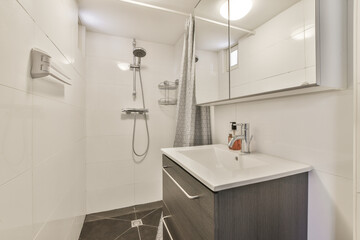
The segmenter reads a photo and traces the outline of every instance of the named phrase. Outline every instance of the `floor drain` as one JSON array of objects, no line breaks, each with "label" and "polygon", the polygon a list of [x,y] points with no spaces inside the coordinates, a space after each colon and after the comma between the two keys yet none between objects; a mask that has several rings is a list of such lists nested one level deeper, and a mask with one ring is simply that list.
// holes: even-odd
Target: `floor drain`
[{"label": "floor drain", "polygon": [[131,221],[131,227],[137,227],[143,225],[142,220],[140,219],[136,220]]}]

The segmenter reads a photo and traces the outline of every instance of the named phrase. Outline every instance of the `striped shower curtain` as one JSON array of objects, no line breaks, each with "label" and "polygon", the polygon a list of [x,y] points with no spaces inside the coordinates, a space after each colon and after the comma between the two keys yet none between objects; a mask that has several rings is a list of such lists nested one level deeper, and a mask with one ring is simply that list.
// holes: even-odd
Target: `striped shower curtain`
[{"label": "striped shower curtain", "polygon": [[178,96],[176,133],[175,136],[174,147],[181,147],[203,145],[207,145],[212,143],[211,133],[210,112],[210,107],[202,107],[196,106],[195,85],[195,80],[196,76],[195,72],[195,21],[193,16],[190,16],[186,23],[186,27],[181,65],[181,71]]}]

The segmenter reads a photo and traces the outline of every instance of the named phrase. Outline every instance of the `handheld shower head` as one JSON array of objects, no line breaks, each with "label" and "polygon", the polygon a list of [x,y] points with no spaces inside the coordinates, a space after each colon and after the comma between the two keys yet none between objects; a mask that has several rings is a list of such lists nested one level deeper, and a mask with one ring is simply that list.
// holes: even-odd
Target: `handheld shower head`
[{"label": "handheld shower head", "polygon": [[146,50],[143,48],[139,47],[135,47],[133,50],[134,60],[134,64],[136,65],[140,65],[141,63],[141,58],[145,57],[146,55]]},{"label": "handheld shower head", "polygon": [[136,57],[141,58],[146,56],[146,51],[145,49],[140,47],[137,47],[133,49],[133,55]]}]

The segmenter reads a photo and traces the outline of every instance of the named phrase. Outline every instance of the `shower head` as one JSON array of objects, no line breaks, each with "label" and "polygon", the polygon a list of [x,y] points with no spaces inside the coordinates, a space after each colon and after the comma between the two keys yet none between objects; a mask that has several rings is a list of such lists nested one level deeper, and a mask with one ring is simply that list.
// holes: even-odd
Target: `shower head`
[{"label": "shower head", "polygon": [[145,49],[140,47],[136,47],[135,49],[134,47],[133,53],[135,57],[141,58],[146,56],[146,51]]}]

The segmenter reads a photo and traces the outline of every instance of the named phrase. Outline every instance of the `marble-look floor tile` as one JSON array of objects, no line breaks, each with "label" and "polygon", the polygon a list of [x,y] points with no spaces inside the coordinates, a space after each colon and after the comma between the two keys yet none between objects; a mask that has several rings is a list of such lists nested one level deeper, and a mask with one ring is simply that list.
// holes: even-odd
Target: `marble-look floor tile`
[{"label": "marble-look floor tile", "polygon": [[87,222],[84,224],[80,237],[81,240],[113,240],[122,234],[126,231],[131,228],[131,226],[130,222],[121,220],[109,219],[103,219],[97,221]]},{"label": "marble-look floor tile", "polygon": [[[162,211],[163,201],[129,207],[91,214],[87,215],[85,221],[79,240],[141,240],[156,240],[158,233],[163,210]],[[137,219],[141,219],[143,225],[131,227],[131,221]]]},{"label": "marble-look floor tile", "polygon": [[140,240],[139,231],[137,227],[135,227],[130,229],[122,235],[115,239],[116,240]]},{"label": "marble-look floor tile", "polygon": [[141,238],[141,240],[155,240],[157,235],[157,231],[158,231],[157,227],[144,226],[140,226],[139,229],[140,234]]},{"label": "marble-look floor tile", "polygon": [[156,210],[155,210],[149,214],[142,218],[143,224],[146,225],[157,227],[159,226],[159,222],[161,217],[162,211],[162,209],[160,208]]}]

